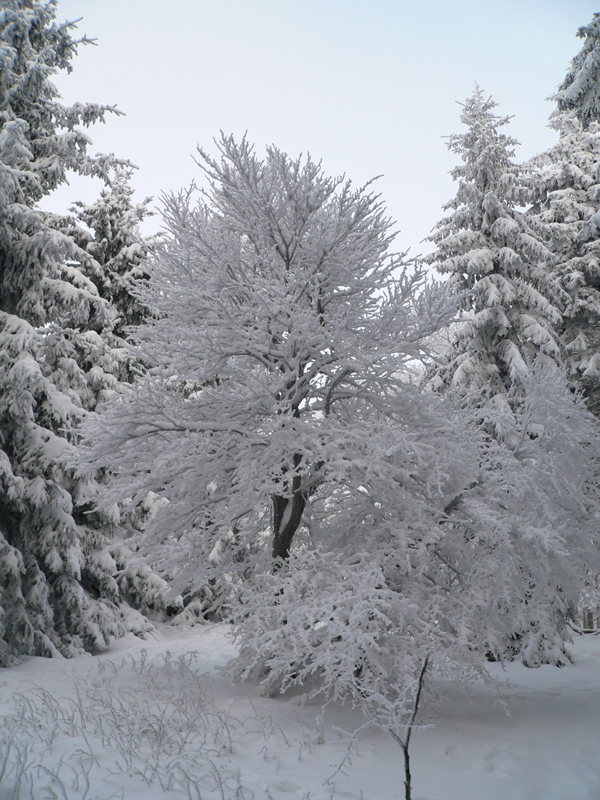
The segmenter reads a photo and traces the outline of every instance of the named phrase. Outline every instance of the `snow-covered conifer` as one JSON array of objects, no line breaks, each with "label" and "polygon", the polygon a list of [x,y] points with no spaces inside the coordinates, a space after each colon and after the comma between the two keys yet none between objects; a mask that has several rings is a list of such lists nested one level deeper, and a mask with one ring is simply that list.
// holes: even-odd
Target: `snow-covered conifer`
[{"label": "snow-covered conifer", "polygon": [[91,450],[88,463],[113,469],[116,479],[102,500],[106,504],[152,490],[168,500],[149,522],[143,546],[176,591],[201,589],[212,575],[230,583],[229,605],[241,640],[237,676],[262,676],[271,690],[312,680],[330,696],[375,694],[393,682],[400,700],[430,653],[432,669],[457,675],[490,652],[501,659],[512,645],[534,663],[542,650],[546,660],[563,661],[567,617],[578,596],[582,561],[597,559],[595,499],[584,487],[592,484],[595,423],[578,398],[565,391],[561,373],[536,360],[522,377],[523,391],[510,406],[498,403],[483,410],[423,388],[413,375],[414,361],[426,356],[429,337],[453,317],[453,303],[442,285],[426,285],[422,270],[398,272],[402,261],[390,253],[392,235],[379,198],[326,175],[311,159],[293,160],[272,147],[261,161],[245,141],[221,140],[221,159],[202,156],[210,186],[195,205],[192,190],[165,199],[167,238],[147,267],[151,280],[138,283],[140,300],[158,312],[135,331],[138,353],[149,363],[149,372],[86,428]]},{"label": "snow-covered conifer", "polygon": [[450,173],[458,184],[457,196],[444,207],[451,213],[438,223],[430,237],[437,248],[427,259],[437,270],[450,276],[449,285],[455,290],[468,292],[463,304],[465,318],[456,328],[452,345],[446,355],[446,364],[438,373],[436,383],[466,390],[486,388],[489,396],[503,395],[520,390],[534,358],[539,352],[559,364],[561,359],[557,330],[561,320],[559,310],[560,288],[549,270],[553,255],[517,208],[526,202],[525,188],[513,159],[515,140],[498,130],[511,118],[496,116],[493,111],[497,104],[477,89],[464,104],[461,119],[468,132],[449,136],[448,148],[464,162]]},{"label": "snow-covered conifer", "polygon": [[[115,335],[124,336],[127,326],[140,324],[147,312],[131,292],[130,281],[147,277],[141,264],[149,255],[156,242],[156,237],[141,235],[139,228],[141,222],[154,213],[148,208],[152,198],[147,198],[141,203],[133,204],[134,191],[130,184],[132,169],[124,167],[117,169],[108,186],[102,190],[98,199],[91,206],[77,201],[71,209],[75,219],[75,226],[67,224],[66,229],[76,242],[91,258],[82,266],[86,268],[99,293],[120,314],[113,327]],[[76,223],[84,223],[84,229]]]},{"label": "snow-covered conifer", "polygon": [[556,145],[531,160],[528,164],[531,206],[528,212],[530,224],[545,241],[555,258],[554,272],[564,291],[562,308],[563,321],[560,330],[570,380],[583,390],[594,413],[600,413],[600,217],[600,129],[598,122],[591,122],[585,129],[574,112],[557,112],[551,115],[550,124],[560,135]]},{"label": "snow-covered conifer", "polygon": [[66,180],[68,171],[108,179],[115,162],[113,156],[88,156],[89,139],[83,128],[103,119],[110,107],[91,104],[62,105],[51,76],[60,69],[69,70],[78,45],[86,40],[71,37],[73,25],[56,23],[56,3],[37,0],[6,0],[0,10],[0,391],[0,548],[2,552],[0,591],[0,664],[8,663],[15,654],[48,655],[58,650],[67,655],[82,647],[101,648],[122,629],[117,607],[116,564],[106,549],[113,520],[110,513],[93,511],[91,505],[98,488],[94,476],[76,478],[66,464],[72,459],[78,440],[77,427],[83,416],[116,391],[128,354],[111,333],[116,316],[81,266],[86,255],[59,227],[56,220],[36,207],[38,201]]},{"label": "snow-covered conifer", "polygon": [[592,20],[588,25],[580,27],[577,33],[578,37],[585,40],[580,52],[572,60],[571,65],[563,82],[560,86],[557,96],[558,108],[562,111],[574,111],[585,128],[593,121],[600,121],[600,13],[595,13]]}]

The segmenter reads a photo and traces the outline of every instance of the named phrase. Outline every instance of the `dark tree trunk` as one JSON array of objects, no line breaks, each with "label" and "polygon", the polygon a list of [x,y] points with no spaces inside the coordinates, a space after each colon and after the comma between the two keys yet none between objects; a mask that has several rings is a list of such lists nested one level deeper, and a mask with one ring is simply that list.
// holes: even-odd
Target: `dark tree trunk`
[{"label": "dark tree trunk", "polygon": [[[274,560],[287,560],[293,538],[301,522],[306,503],[306,494],[301,488],[301,478],[297,473],[290,481],[286,481],[284,485],[290,490],[289,496],[276,494],[272,495],[273,513],[273,544],[272,555]],[[298,469],[301,463],[302,458],[300,454],[294,454],[294,469]]]},{"label": "dark tree trunk", "polygon": [[274,559],[287,560],[293,537],[301,522],[306,502],[304,494],[297,489],[291,497],[284,497],[274,494],[272,498],[273,508],[273,544],[272,555]]}]

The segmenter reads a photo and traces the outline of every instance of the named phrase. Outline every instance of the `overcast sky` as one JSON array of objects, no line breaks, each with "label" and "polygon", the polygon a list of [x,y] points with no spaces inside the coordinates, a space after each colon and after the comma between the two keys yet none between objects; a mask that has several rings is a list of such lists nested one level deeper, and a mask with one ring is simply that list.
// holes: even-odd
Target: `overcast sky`
[{"label": "overcast sky", "polygon": [[[472,92],[476,82],[499,103],[497,113],[515,115],[508,131],[521,142],[516,155],[520,161],[552,145],[556,135],[545,126],[553,105],[545,100],[563,79],[567,66],[582,44],[575,33],[600,7],[596,0],[322,0],[127,0],[58,0],[59,21],[81,19],[76,33],[97,39],[97,46],[81,47],[71,75],[54,78],[66,102],[87,101],[115,104],[126,114],[90,130],[93,152],[113,152],[139,166],[133,182],[138,198],[178,189],[201,177],[191,157],[198,145],[214,153],[213,139],[221,131],[248,136],[260,152],[270,142],[292,155],[309,152],[329,174],[344,174],[358,185],[381,173],[378,187],[399,230],[397,249],[411,248],[411,254],[427,251],[429,245],[419,244],[442,215],[441,205],[455,194],[448,172],[456,163],[441,137],[461,130],[458,104]],[[61,212],[75,199],[93,200],[101,187],[94,180],[77,179],[43,204]]]}]

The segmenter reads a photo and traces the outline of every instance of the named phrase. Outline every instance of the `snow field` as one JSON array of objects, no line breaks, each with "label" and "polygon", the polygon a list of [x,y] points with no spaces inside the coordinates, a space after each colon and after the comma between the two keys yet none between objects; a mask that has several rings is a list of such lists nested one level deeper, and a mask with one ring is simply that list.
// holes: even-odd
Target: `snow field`
[{"label": "snow field", "polygon": [[[337,703],[322,710],[318,704],[300,706],[292,696],[265,698],[254,685],[232,686],[221,669],[235,653],[226,625],[210,625],[181,630],[158,625],[155,640],[141,641],[130,634],[102,655],[69,660],[33,658],[0,674],[0,800],[108,800],[115,797],[124,800],[200,800],[333,800],[337,798],[396,800],[404,796],[401,751],[385,732],[369,728],[353,743],[343,731],[352,732],[364,722],[358,710]],[[573,647],[575,665],[559,669],[547,665],[531,671],[519,664],[490,665],[490,674],[500,682],[494,687],[478,683],[467,695],[458,687],[442,686],[444,701],[421,720],[428,725],[414,732],[411,747],[414,799],[425,800],[595,800],[600,796],[600,637],[577,637]]]}]

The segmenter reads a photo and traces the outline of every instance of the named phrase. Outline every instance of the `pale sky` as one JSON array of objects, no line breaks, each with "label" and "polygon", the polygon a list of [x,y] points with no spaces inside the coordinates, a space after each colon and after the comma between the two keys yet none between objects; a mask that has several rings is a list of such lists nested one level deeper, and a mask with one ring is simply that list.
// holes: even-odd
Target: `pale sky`
[{"label": "pale sky", "polygon": [[[473,90],[476,82],[499,103],[497,113],[515,115],[505,130],[520,141],[516,156],[520,161],[552,145],[557,136],[545,126],[553,104],[545,101],[562,80],[569,62],[582,45],[575,32],[600,9],[599,0],[336,0],[140,0],[58,0],[58,21],[82,19],[76,33],[97,39],[97,46],[81,47],[71,75],[54,79],[66,102],[85,101],[116,104],[126,115],[90,129],[91,152],[113,152],[139,166],[133,181],[137,198],[182,188],[202,175],[192,159],[198,144],[214,154],[213,139],[222,131],[241,137],[246,131],[259,152],[270,142],[295,157],[304,151],[321,160],[327,174],[346,174],[356,185],[383,174],[376,185],[398,227],[397,249],[426,252],[431,246],[420,243],[443,214],[440,206],[455,194],[449,172],[457,160],[445,147],[443,135],[460,132],[459,105]],[[76,179],[43,205],[63,212],[73,200],[93,201],[101,186],[96,180]],[[155,218],[146,230],[154,231],[160,223]]]}]

